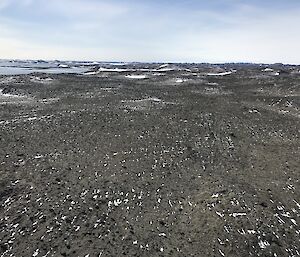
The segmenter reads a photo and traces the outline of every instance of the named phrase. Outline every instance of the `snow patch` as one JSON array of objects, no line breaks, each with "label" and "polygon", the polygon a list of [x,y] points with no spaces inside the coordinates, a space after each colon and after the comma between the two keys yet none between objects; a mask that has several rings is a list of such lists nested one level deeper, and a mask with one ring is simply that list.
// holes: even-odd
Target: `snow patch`
[{"label": "snow patch", "polygon": [[37,77],[32,77],[31,80],[32,82],[39,83],[49,83],[53,81],[53,79],[49,77],[45,78]]},{"label": "snow patch", "polygon": [[65,64],[59,64],[58,67],[63,68],[69,68],[69,66]]},{"label": "snow patch", "polygon": [[233,213],[228,215],[231,216],[235,218],[241,216],[245,216],[248,214],[244,213]]},{"label": "snow patch", "polygon": [[5,93],[3,93],[3,89],[0,89],[0,99],[1,97],[4,98],[24,98],[24,96],[16,95]]},{"label": "snow patch", "polygon": [[139,102],[150,101],[157,102],[161,102],[162,100],[156,97],[150,97],[145,99],[131,100],[122,100],[123,103],[128,102],[126,103],[135,102]]},{"label": "snow patch", "polygon": [[167,68],[160,68],[152,71],[163,72],[172,71],[175,69],[169,68],[165,67]]},{"label": "snow patch", "polygon": [[124,76],[127,78],[134,79],[145,79],[148,77],[145,75],[138,75],[130,74],[132,75],[128,75]]},{"label": "snow patch", "polygon": [[264,241],[260,240],[259,243],[258,242],[260,248],[263,249],[268,248],[266,247],[270,246],[270,243],[268,241]]},{"label": "snow patch", "polygon": [[178,78],[174,81],[177,83],[182,83],[186,81],[187,80],[185,80],[181,78]]},{"label": "snow patch", "polygon": [[261,71],[265,72],[271,72],[275,71],[271,68],[265,68],[265,69]]},{"label": "snow patch", "polygon": [[0,84],[6,84],[15,82],[15,78],[13,77],[5,77],[7,78],[3,78],[0,80]]},{"label": "snow patch", "polygon": [[227,71],[229,72],[215,73],[207,73],[207,76],[224,76],[229,75],[233,73],[232,71]]},{"label": "snow patch", "polygon": [[100,67],[98,71],[101,72],[125,72],[132,71],[128,69],[114,68],[106,68]]}]

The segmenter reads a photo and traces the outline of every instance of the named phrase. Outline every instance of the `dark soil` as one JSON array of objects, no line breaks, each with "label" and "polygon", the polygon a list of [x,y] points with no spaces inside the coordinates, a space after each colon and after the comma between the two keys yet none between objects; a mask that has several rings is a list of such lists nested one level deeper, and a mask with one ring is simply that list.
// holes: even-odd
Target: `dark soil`
[{"label": "dark soil", "polygon": [[[147,79],[132,79],[124,77],[134,72],[104,72],[94,75],[43,75],[39,74],[16,76],[10,82],[2,75],[0,105],[0,256],[102,256],[239,256],[300,256],[300,139],[300,75],[298,67],[278,65],[273,67],[279,74],[260,71],[265,68],[257,65],[199,66],[186,64],[176,70],[158,74],[154,72],[138,72],[147,75]],[[205,75],[210,72],[221,72],[230,69],[237,69],[233,74],[221,76]]]}]

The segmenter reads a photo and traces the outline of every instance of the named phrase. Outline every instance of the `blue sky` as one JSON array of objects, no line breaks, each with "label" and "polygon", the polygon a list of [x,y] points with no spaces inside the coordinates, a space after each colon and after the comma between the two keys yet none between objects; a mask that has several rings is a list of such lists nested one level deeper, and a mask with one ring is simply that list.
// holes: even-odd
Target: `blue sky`
[{"label": "blue sky", "polygon": [[107,1],[97,0],[0,0],[0,58],[37,59],[86,60],[111,61],[183,62],[259,62],[270,63],[279,62],[300,64],[300,0],[205,0],[187,0],[183,1],[175,0],[111,0]]}]

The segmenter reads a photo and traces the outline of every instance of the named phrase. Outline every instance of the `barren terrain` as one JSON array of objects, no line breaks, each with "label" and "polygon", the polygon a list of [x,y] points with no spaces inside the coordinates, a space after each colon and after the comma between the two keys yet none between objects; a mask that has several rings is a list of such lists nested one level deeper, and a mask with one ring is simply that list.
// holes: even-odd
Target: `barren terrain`
[{"label": "barren terrain", "polygon": [[148,64],[129,64],[117,68],[111,65],[93,67],[90,72],[83,74],[55,74],[35,73],[24,75],[0,76],[0,256],[79,256],[85,257],[102,256],[240,256],[300,256],[300,133],[300,68],[296,66],[229,65],[172,64],[168,65]]}]

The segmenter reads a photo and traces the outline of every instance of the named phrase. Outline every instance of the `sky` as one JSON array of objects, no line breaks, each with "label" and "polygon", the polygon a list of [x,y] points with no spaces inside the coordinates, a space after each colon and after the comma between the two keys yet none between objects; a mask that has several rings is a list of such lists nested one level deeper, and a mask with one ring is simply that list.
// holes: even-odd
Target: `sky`
[{"label": "sky", "polygon": [[0,0],[0,59],[86,60],[94,61],[181,62],[209,62],[213,63],[232,62],[283,63],[300,64],[300,0],[169,0],[18,0]]}]

